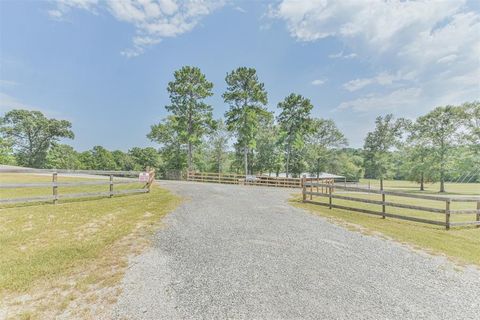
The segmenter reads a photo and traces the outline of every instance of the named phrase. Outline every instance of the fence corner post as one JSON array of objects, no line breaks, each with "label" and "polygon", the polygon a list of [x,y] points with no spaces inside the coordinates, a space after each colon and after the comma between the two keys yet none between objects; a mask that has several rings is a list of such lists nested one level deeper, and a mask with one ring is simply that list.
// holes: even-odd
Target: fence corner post
[{"label": "fence corner post", "polygon": [[332,184],[329,184],[328,189],[329,187],[329,209],[332,209]]},{"label": "fence corner post", "polygon": [[449,230],[450,228],[450,199],[448,199],[446,200],[445,215],[445,224],[446,230]]},{"label": "fence corner post", "polygon": [[384,219],[386,218],[385,214],[386,210],[385,202],[386,198],[385,200],[384,188],[383,178],[381,178],[380,181],[380,189],[382,193],[382,210],[383,216],[382,214],[382,219]]},{"label": "fence corner post", "polygon": [[302,192],[303,202],[307,201],[306,200],[306,175],[303,175],[302,178],[301,182],[302,186]]},{"label": "fence corner post", "polygon": [[109,192],[109,196],[110,198],[113,197],[113,175],[110,175]]},{"label": "fence corner post", "polygon": [[53,200],[53,204],[57,204],[58,198],[58,189],[57,180],[58,176],[57,172],[54,172],[52,175],[52,188]]}]

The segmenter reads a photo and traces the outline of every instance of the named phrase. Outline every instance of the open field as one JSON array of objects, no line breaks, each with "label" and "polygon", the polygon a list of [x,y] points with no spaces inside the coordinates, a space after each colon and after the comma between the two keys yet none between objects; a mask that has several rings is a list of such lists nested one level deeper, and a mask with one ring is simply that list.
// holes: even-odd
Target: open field
[{"label": "open field", "polygon": [[[127,262],[128,256],[141,250],[147,243],[147,236],[164,215],[174,209],[180,200],[164,189],[154,185],[150,193],[106,198],[60,201],[55,205],[48,203],[19,205],[0,208],[0,295],[5,305],[0,307],[0,318],[7,307],[16,314],[24,312],[25,318],[31,317],[48,318],[67,309],[70,304],[78,312],[93,312],[81,309],[81,300],[88,296],[88,306],[96,305],[93,300],[102,299],[98,292],[113,285],[120,279]],[[0,189],[0,198],[51,194],[51,188],[17,189]],[[33,175],[2,175],[0,177],[1,183],[14,182],[51,182],[51,176]],[[108,185],[103,186],[86,186],[59,188],[59,194],[74,192],[90,192],[98,190],[107,191]],[[73,178],[59,177],[59,181],[75,181],[83,178]],[[132,188],[129,184],[117,186],[119,188]],[[115,293],[109,292],[109,298],[114,299]],[[23,297],[20,304],[17,297]]]},{"label": "open field", "polygon": [[[425,183],[425,191],[420,191],[420,184],[413,182],[409,181],[397,180],[384,180],[384,189],[389,190],[393,190],[405,192],[433,194],[439,193],[440,183]],[[445,186],[446,192],[441,194],[462,195],[480,195],[480,183],[454,183],[446,182]],[[359,183],[360,185],[367,186],[370,184],[371,188],[379,189],[380,185],[380,181],[372,179],[361,179]]]},{"label": "open field", "polygon": [[[434,253],[446,255],[460,263],[480,265],[480,229],[473,226],[462,228],[456,228],[446,231],[444,227],[388,218],[384,219],[377,216],[345,210],[325,207],[308,203],[302,203],[300,198],[296,198],[291,201],[296,206],[307,209],[316,214],[333,218],[335,221],[355,226],[368,233],[380,233],[391,238]],[[429,219],[437,221],[445,221],[445,215],[440,213],[433,213],[401,208],[387,207],[386,212],[389,213],[407,215],[411,217]],[[405,198],[388,195],[387,201],[431,208],[445,209],[445,203],[441,201]],[[377,204],[360,203],[341,199],[333,199],[334,204],[377,211],[381,211],[381,206]],[[459,184],[455,186],[450,186],[450,190],[456,194],[470,195],[478,195],[479,184]],[[402,181],[385,181],[385,189],[407,192],[415,192],[412,188],[415,184]],[[363,199],[381,200],[381,195],[344,191],[337,189],[335,194]],[[475,215],[469,214],[452,214],[450,222],[461,222],[475,220]],[[471,209],[476,209],[476,202],[463,203],[452,202],[450,210]],[[313,196],[313,201],[328,203],[328,198]],[[371,182],[372,189],[378,187]],[[366,185],[365,180],[360,183]],[[435,193],[430,189],[428,193]],[[309,195],[306,200],[311,200]]]}]

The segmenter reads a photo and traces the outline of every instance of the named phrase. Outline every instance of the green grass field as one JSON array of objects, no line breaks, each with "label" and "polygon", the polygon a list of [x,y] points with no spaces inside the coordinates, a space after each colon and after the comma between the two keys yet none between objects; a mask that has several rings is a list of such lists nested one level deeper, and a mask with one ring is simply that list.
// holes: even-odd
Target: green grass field
[{"label": "green grass field", "polygon": [[[15,295],[27,293],[33,296],[43,293],[45,302],[52,303],[47,309],[64,308],[70,301],[71,297],[57,297],[48,300],[46,293],[65,286],[76,292],[92,285],[107,286],[119,280],[129,255],[141,249],[145,244],[147,236],[164,215],[173,210],[179,202],[178,198],[166,190],[154,185],[150,193],[88,199],[64,200],[55,205],[47,203],[10,205],[0,208],[0,287],[0,296],[8,300]],[[0,198],[20,197],[51,194],[51,188],[34,188],[30,189],[0,189]],[[52,181],[50,176],[15,174],[1,174],[0,183],[41,182]],[[108,191],[108,185],[59,188],[59,194],[80,192]],[[127,188],[141,188],[140,183],[115,186],[117,190]],[[86,180],[83,178],[67,178],[59,177],[58,181],[67,181]],[[42,307],[37,305],[36,312]]]},{"label": "green grass field", "polygon": [[[440,183],[425,183],[425,191],[420,191],[420,185],[417,183],[409,181],[397,180],[384,180],[384,188],[390,190],[414,193],[433,194],[438,194],[440,187]],[[480,183],[452,183],[446,182],[445,186],[446,192],[441,194],[450,195],[480,195]],[[371,179],[361,179],[359,184],[366,186],[370,183],[372,188],[379,189],[380,185],[380,181]]]},{"label": "green grass field", "polygon": [[[307,209],[316,214],[328,217],[339,223],[345,223],[359,230],[369,233],[380,233],[386,236],[433,253],[446,255],[457,262],[463,264],[474,264],[480,266],[480,229],[473,226],[456,228],[446,231],[445,227],[389,218],[383,219],[377,216],[351,211],[339,209],[331,209],[327,207],[306,203],[302,203],[300,198],[296,198],[291,201],[297,206]],[[445,202],[392,196],[386,195],[386,201],[441,209],[445,209]],[[385,212],[440,221],[445,221],[445,215],[440,213],[432,213],[408,209],[387,207]],[[480,184],[461,184],[447,185],[447,191],[450,190],[450,195],[479,195]],[[405,181],[384,181],[385,189],[405,192],[418,193],[418,185]],[[381,206],[376,204],[369,204],[338,199],[333,199],[334,204],[377,211],[381,211]],[[351,192],[345,192],[338,189],[334,192],[341,195],[365,199],[381,200],[381,195]],[[451,214],[451,222],[475,221],[476,216],[471,214]],[[452,202],[451,209],[476,209],[476,202],[465,203]],[[435,194],[438,186],[430,185],[425,194]],[[313,201],[328,203],[328,198],[314,196]],[[378,181],[370,181],[371,188],[378,188]],[[367,185],[368,181],[362,180],[360,184]]]}]

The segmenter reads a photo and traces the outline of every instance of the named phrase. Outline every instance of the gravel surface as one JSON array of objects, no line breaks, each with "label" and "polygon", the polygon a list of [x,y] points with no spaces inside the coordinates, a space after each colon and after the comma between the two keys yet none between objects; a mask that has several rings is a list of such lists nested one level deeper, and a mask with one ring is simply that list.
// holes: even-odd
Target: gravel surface
[{"label": "gravel surface", "polygon": [[148,251],[132,260],[123,283],[123,292],[114,310],[113,318],[122,319],[480,319],[480,272],[473,268],[459,269],[445,259],[412,250],[395,242],[347,230],[324,219],[288,205],[287,200],[293,190],[211,184],[161,181],[162,185],[186,198],[182,206],[164,219],[165,225],[155,236],[154,246]]}]

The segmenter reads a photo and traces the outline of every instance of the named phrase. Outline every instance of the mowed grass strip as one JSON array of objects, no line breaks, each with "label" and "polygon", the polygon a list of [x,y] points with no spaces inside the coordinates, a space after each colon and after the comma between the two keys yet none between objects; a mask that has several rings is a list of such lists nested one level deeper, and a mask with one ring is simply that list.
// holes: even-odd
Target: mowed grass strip
[{"label": "mowed grass strip", "polygon": [[[179,198],[155,185],[150,193],[69,201],[61,201],[55,205],[49,203],[24,205],[0,208],[0,280],[0,292],[24,292],[40,281],[48,281],[66,275],[72,270],[78,270],[82,265],[93,264],[119,240],[135,232],[140,228],[147,229],[159,222],[160,218],[174,209],[179,202]],[[45,181],[48,177],[35,175],[14,177],[14,181],[5,181],[12,179],[2,175],[0,182],[34,182]],[[75,192],[92,192],[93,186],[75,187]],[[0,197],[11,196],[11,190],[3,189]],[[73,181],[77,178],[59,178],[59,181]],[[124,248],[125,252],[121,251],[114,253],[119,256],[124,255],[128,248]],[[31,196],[22,189],[20,196]],[[101,186],[106,192],[109,185]],[[61,187],[58,194],[62,194]]]},{"label": "mowed grass strip", "polygon": [[[383,219],[378,216],[358,212],[339,209],[331,209],[323,206],[302,202],[300,197],[296,197],[290,201],[296,206],[303,208],[322,216],[328,217],[337,222],[346,224],[354,229],[369,233],[382,234],[393,239],[433,253],[446,255],[458,263],[463,264],[474,264],[480,267],[480,229],[474,226],[464,227],[455,227],[447,231],[445,227],[389,218]],[[440,213],[432,213],[415,210],[389,207],[387,206],[385,212],[439,221],[445,221],[445,215]],[[386,201],[441,209],[445,209],[445,202],[397,197],[386,195]],[[381,205],[363,203],[339,199],[333,199],[333,204],[377,211],[381,212]],[[343,192],[339,189],[334,192],[336,194],[363,199],[381,200],[381,195],[349,192]],[[451,222],[475,221],[475,214],[451,214]],[[476,209],[476,202],[464,203],[452,202],[451,210],[462,209]],[[471,184],[462,187],[468,195],[477,195],[476,191],[480,184]],[[328,203],[328,198],[313,196],[313,201]],[[308,201],[311,196],[307,196]]]},{"label": "mowed grass strip", "polygon": [[[460,183],[446,182],[445,185],[446,193],[439,193],[440,183],[425,183],[424,187],[425,191],[420,191],[420,184],[411,181],[399,180],[384,180],[384,189],[389,190],[411,193],[428,194],[451,195],[463,195],[467,196],[476,195],[480,195],[480,183]],[[380,181],[373,179],[360,179],[359,185],[366,186],[370,185],[374,189],[380,189]]]}]

